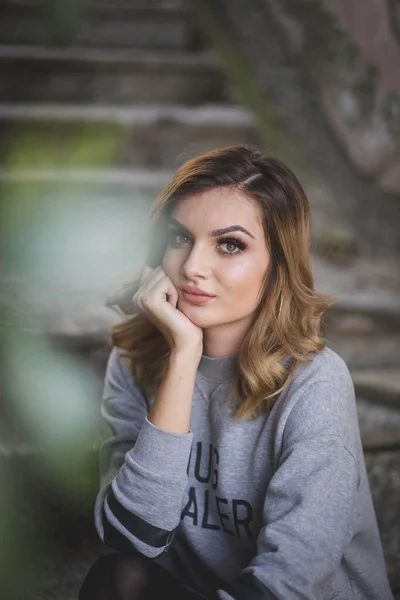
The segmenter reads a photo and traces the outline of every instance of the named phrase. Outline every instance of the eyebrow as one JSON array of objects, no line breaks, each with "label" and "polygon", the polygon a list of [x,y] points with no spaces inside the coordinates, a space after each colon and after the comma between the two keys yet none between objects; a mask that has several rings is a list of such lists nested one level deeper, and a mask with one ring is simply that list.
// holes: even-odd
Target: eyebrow
[{"label": "eyebrow", "polygon": [[[233,225],[228,227],[211,231],[208,235],[211,237],[217,237],[222,235],[228,233],[236,231],[240,231],[248,235],[252,238],[255,239],[253,235],[243,227],[239,225]],[[170,216],[170,221],[175,227],[180,228],[186,232],[191,234],[191,231],[176,219]]]}]

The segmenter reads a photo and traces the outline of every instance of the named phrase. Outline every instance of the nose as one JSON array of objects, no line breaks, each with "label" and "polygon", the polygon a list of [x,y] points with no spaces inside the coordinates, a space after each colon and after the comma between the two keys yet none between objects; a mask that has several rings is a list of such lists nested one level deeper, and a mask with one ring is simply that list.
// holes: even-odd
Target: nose
[{"label": "nose", "polygon": [[183,272],[186,278],[194,281],[198,278],[204,279],[208,277],[210,266],[210,258],[204,246],[197,244],[193,244],[183,264]]}]

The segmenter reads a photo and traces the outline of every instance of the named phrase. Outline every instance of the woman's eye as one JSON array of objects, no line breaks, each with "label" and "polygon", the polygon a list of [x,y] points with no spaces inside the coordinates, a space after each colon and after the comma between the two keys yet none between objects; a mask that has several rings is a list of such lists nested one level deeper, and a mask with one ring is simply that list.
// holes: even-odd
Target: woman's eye
[{"label": "woman's eye", "polygon": [[180,245],[188,242],[189,240],[188,236],[186,234],[182,233],[175,232],[171,232],[170,235],[170,239],[171,243],[178,245]]},{"label": "woman's eye", "polygon": [[221,240],[218,244],[224,254],[237,254],[244,250],[247,246],[241,242],[239,242],[235,240]]}]

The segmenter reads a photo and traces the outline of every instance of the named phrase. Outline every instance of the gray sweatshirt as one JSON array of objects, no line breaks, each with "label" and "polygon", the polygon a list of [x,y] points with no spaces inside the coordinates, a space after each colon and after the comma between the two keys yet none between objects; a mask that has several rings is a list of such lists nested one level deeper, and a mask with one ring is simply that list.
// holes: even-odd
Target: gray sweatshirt
[{"label": "gray sweatshirt", "polygon": [[114,348],[109,356],[101,408],[102,423],[110,426],[109,433],[100,450],[100,489],[95,506],[95,523],[98,534],[105,543],[120,551],[137,551],[153,559],[179,578],[183,584],[212,599],[235,600],[393,600],[387,576],[379,533],[366,471],[358,423],[353,382],[345,362],[329,347],[312,356],[312,361],[297,368],[294,380],[280,395],[269,413],[250,421],[233,421],[233,404],[223,400],[236,369],[236,355],[220,358],[202,357],[196,377],[190,433],[174,435],[155,426],[146,418],[154,398],[147,398],[135,382],[118,349]]}]

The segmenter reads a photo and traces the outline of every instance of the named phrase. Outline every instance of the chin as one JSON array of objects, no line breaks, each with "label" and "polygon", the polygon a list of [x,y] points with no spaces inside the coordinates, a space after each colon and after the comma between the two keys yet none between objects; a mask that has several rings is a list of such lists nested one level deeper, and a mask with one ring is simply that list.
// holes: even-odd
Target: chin
[{"label": "chin", "polygon": [[200,328],[205,328],[215,323],[210,322],[210,316],[206,316],[204,311],[204,307],[200,306],[193,306],[183,305],[179,310],[195,325]]}]

